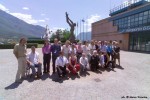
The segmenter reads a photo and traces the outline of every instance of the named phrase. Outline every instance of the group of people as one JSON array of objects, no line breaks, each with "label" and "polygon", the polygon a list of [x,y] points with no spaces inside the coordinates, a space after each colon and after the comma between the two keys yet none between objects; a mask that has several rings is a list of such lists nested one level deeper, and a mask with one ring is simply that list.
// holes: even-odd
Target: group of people
[{"label": "group of people", "polygon": [[[120,50],[119,43],[115,41],[97,41],[91,40],[91,42],[84,41],[82,44],[81,42],[75,43],[71,43],[69,42],[71,41],[67,40],[64,45],[57,39],[54,39],[54,43],[52,45],[47,38],[44,41],[44,46],[42,47],[43,59],[43,74],[50,73],[50,63],[52,58],[52,64],[53,74],[56,73],[56,69],[59,77],[65,77],[69,72],[77,76],[79,71],[81,73],[88,70],[95,71],[97,71],[100,67],[107,68],[115,68],[116,64],[116,59],[118,59],[119,66],[120,64]],[[42,74],[42,63],[41,63],[39,58],[39,54],[34,46],[31,47],[31,52],[27,53],[26,46],[26,39],[24,38],[20,39],[20,40],[19,44],[16,44],[14,48],[14,53],[18,61],[18,69],[16,77],[16,82],[20,82],[22,77],[23,78],[25,77],[25,73],[27,66],[32,69],[32,74],[37,77],[38,77],[39,79]],[[36,68],[38,69],[36,73]]]}]

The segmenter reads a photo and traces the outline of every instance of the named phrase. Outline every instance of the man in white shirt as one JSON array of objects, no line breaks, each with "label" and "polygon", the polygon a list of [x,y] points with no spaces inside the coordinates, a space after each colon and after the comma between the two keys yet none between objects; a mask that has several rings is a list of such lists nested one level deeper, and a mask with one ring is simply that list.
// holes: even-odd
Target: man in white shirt
[{"label": "man in white shirt", "polygon": [[37,78],[40,78],[40,76],[42,72],[41,71],[41,67],[42,65],[39,58],[39,54],[36,50],[35,52],[35,48],[33,45],[31,48],[31,52],[28,53],[27,58],[27,62],[32,70],[32,73],[35,77],[36,73],[35,68],[39,69],[38,70],[37,74]]},{"label": "man in white shirt", "polygon": [[89,65],[88,60],[86,57],[85,53],[82,53],[82,56],[79,61],[80,62],[81,72],[86,70],[87,69]]},{"label": "man in white shirt", "polygon": [[60,50],[59,57],[57,57],[55,64],[55,65],[57,68],[58,75],[60,78],[62,74],[63,77],[65,77],[67,72],[66,71],[66,65],[67,67],[69,63],[66,57],[65,57],[63,52],[61,51]]}]

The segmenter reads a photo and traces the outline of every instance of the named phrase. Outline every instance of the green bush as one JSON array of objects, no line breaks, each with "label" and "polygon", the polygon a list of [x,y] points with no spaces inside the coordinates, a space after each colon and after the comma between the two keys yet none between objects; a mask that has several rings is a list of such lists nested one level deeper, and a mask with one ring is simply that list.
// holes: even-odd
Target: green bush
[{"label": "green bush", "polygon": [[0,49],[13,49],[15,45],[16,44],[0,44]]},{"label": "green bush", "polygon": [[42,40],[38,39],[40,40],[27,40],[27,43],[33,43],[44,44],[44,40],[40,39]]},{"label": "green bush", "polygon": [[[13,49],[15,45],[16,44],[0,44],[0,49]],[[37,49],[38,45],[37,43],[28,43],[27,46],[27,48],[32,48],[30,47],[35,46]]]},{"label": "green bush", "polygon": [[37,48],[38,47],[38,43],[28,43],[27,46],[27,48],[32,48],[30,47],[35,46]]}]

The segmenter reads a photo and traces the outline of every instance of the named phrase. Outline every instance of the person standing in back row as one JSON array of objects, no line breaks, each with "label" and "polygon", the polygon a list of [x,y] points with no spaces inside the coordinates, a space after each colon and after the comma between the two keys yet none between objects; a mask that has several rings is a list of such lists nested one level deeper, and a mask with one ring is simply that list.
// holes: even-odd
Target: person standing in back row
[{"label": "person standing in back row", "polygon": [[51,47],[52,56],[53,70],[53,75],[55,72],[55,62],[57,58],[58,57],[61,50],[61,47],[58,43],[58,39],[56,37],[54,40],[54,43]]},{"label": "person standing in back row", "polygon": [[50,67],[51,53],[51,49],[50,51],[51,46],[49,42],[49,39],[46,39],[43,47],[42,48],[43,58],[44,72],[42,73],[49,73],[50,71]]}]

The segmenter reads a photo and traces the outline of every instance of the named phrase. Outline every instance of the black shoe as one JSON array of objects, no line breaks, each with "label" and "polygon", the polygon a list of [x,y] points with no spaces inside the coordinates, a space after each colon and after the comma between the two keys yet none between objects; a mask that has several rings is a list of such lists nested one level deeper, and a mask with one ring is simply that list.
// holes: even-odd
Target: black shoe
[{"label": "black shoe", "polygon": [[64,74],[61,76],[66,77],[66,75]]},{"label": "black shoe", "polygon": [[45,71],[42,73],[46,74],[48,72]]}]

